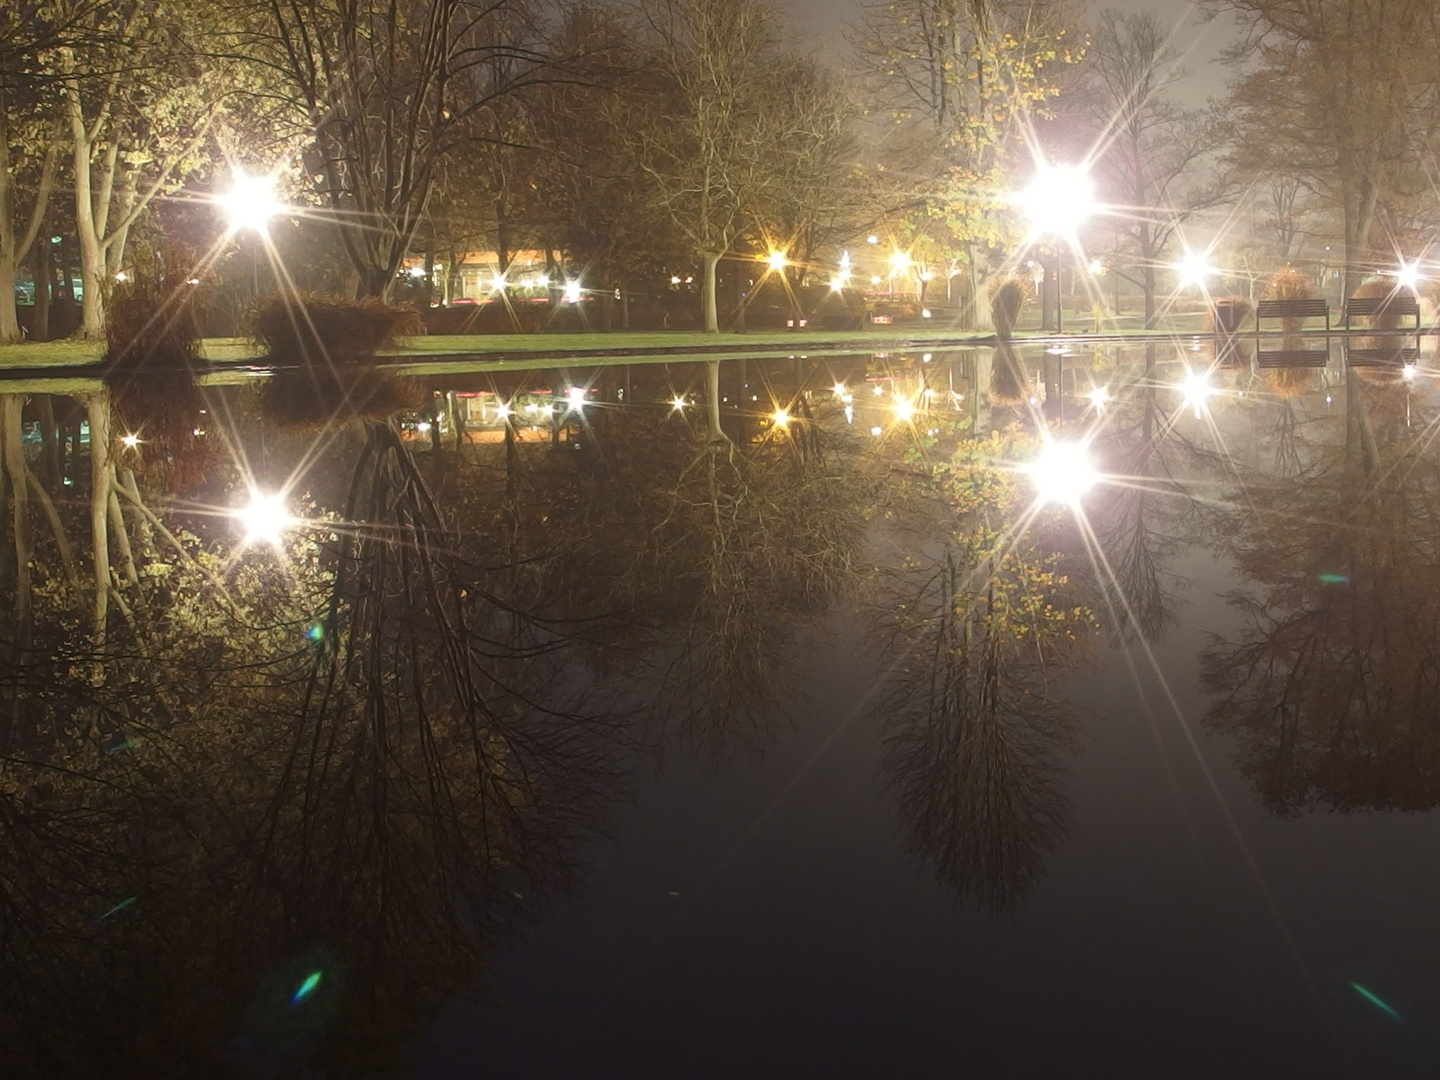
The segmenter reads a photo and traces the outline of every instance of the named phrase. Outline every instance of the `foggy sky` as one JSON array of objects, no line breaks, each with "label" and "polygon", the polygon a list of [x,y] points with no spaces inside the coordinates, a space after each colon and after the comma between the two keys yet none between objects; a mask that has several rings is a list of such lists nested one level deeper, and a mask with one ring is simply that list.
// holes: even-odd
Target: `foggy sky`
[{"label": "foggy sky", "polygon": [[[1219,20],[1208,24],[1201,20],[1194,4],[1161,0],[1098,0],[1091,7],[1092,15],[1107,7],[1125,11],[1153,10],[1165,21],[1177,27],[1173,44],[1185,57],[1184,65],[1192,74],[1177,87],[1177,96],[1183,96],[1187,105],[1198,106],[1223,92],[1227,72],[1218,62],[1218,53],[1233,36],[1231,26]],[[855,18],[860,8],[860,0],[786,0],[796,27],[833,59],[841,59],[849,49],[840,34],[843,23]]]}]

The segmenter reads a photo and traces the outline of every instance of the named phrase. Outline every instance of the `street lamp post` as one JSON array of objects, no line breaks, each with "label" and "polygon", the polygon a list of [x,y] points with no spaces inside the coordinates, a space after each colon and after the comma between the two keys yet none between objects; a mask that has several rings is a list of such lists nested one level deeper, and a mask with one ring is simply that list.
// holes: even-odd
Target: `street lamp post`
[{"label": "street lamp post", "polygon": [[227,237],[245,231],[252,232],[252,295],[258,296],[258,248],[268,234],[268,222],[284,211],[284,205],[274,195],[275,175],[251,175],[238,168],[232,172],[231,190],[216,199],[227,218]]},{"label": "street lamp post", "polygon": [[1019,198],[1030,225],[1031,237],[1050,237],[1055,241],[1056,297],[1056,332],[1063,332],[1063,293],[1061,287],[1061,262],[1064,244],[1078,244],[1077,231],[1095,209],[1094,185],[1084,167],[1068,165],[1042,165]]}]

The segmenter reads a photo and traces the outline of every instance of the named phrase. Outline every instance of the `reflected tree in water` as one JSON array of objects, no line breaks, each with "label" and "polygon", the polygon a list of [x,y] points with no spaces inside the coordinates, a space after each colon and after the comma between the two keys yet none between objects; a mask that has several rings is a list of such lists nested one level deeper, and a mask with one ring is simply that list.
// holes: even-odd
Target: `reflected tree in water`
[{"label": "reflected tree in water", "polygon": [[1030,440],[1012,433],[963,443],[950,464],[911,477],[909,510],[919,522],[943,521],[943,531],[909,548],[928,552],[885,578],[881,595],[881,645],[889,671],[887,692],[878,711],[886,731],[884,770],[896,795],[907,846],[961,902],[999,913],[1018,908],[1043,877],[1045,857],[1064,835],[1068,810],[1062,762],[1074,739],[1069,711],[1056,695],[1055,678],[1079,660],[1093,624],[1087,608],[1078,601],[1057,554],[1048,554],[1040,521],[1021,532],[1016,528],[1029,498],[1016,474],[995,464],[1024,458]]},{"label": "reflected tree in water", "polygon": [[1238,639],[1217,639],[1202,656],[1203,686],[1216,697],[1207,722],[1240,740],[1242,769],[1269,809],[1287,817],[1313,808],[1425,810],[1440,802],[1440,612],[1435,602],[1440,593],[1440,477],[1427,447],[1428,431],[1405,426],[1407,402],[1397,374],[1375,385],[1352,369],[1347,378],[1343,442],[1316,450],[1316,462],[1304,476],[1281,483],[1258,478],[1250,485],[1250,505],[1235,508],[1222,522],[1232,555],[1252,584],[1229,597],[1245,621]]}]

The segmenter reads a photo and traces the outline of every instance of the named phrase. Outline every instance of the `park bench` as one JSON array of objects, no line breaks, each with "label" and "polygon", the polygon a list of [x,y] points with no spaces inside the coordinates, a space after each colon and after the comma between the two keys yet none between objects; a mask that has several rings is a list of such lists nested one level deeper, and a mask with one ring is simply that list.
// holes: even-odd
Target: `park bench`
[{"label": "park bench", "polygon": [[1327,333],[1330,329],[1330,315],[1327,301],[1322,298],[1301,298],[1297,299],[1268,299],[1256,301],[1256,334],[1260,332],[1262,319],[1291,319],[1324,318]]},{"label": "park bench", "polygon": [[1419,347],[1386,347],[1382,348],[1346,348],[1346,362],[1353,367],[1400,367],[1418,363],[1420,352]]},{"label": "park bench", "polygon": [[1294,350],[1256,350],[1256,361],[1259,368],[1324,368],[1328,360],[1328,350],[1292,349]]},{"label": "park bench", "polygon": [[1396,292],[1382,297],[1351,297],[1344,305],[1343,322],[1345,329],[1349,330],[1352,317],[1365,317],[1370,319],[1372,323],[1379,317],[1392,314],[1399,317],[1415,317],[1415,331],[1420,330],[1420,311],[1417,299],[1412,293]]}]

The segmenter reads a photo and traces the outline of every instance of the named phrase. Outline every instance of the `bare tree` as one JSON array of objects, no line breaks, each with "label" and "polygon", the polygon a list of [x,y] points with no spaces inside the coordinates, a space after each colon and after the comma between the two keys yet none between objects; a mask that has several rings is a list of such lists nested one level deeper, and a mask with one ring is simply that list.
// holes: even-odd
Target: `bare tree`
[{"label": "bare tree", "polygon": [[1142,287],[1146,328],[1153,327],[1156,317],[1157,271],[1162,267],[1178,228],[1198,211],[1216,205],[1226,194],[1218,184],[1204,181],[1207,157],[1219,146],[1216,131],[1200,111],[1183,108],[1167,94],[1185,75],[1164,24],[1153,11],[1126,13],[1108,10],[1101,12],[1086,59],[1091,116],[1100,140],[1098,170],[1117,208],[1106,221],[1138,264],[1134,278],[1114,267],[1110,269]]}]

